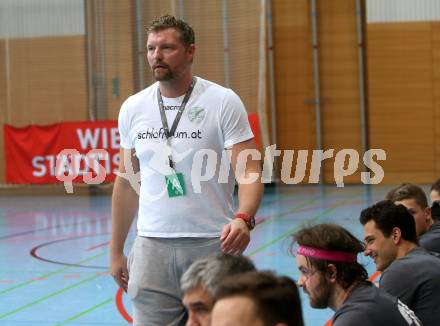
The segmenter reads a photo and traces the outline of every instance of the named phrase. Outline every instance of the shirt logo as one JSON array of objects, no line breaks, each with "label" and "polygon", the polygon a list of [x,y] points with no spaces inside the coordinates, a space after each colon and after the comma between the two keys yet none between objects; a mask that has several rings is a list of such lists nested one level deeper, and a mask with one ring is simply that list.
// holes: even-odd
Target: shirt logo
[{"label": "shirt logo", "polygon": [[187,114],[190,121],[194,123],[200,123],[204,118],[206,113],[204,108],[198,107],[193,107],[189,109]]}]

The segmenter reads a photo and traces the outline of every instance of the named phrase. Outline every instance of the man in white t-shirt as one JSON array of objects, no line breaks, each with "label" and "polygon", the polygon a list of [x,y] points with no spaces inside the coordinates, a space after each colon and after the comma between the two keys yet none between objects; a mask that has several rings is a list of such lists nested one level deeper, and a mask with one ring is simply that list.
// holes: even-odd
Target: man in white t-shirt
[{"label": "man in white t-shirt", "polygon": [[[201,78],[193,76],[191,68],[195,51],[194,32],[187,23],[170,15],[166,15],[153,22],[147,32],[147,59],[157,82],[127,99],[121,107],[118,124],[121,138],[120,165],[113,192],[112,207],[112,230],[110,271],[116,282],[126,291],[132,300],[134,325],[184,325],[187,315],[181,302],[180,277],[189,265],[198,258],[222,251],[227,253],[238,254],[245,250],[250,240],[250,231],[254,226],[254,217],[262,197],[261,168],[259,154],[256,149],[244,106],[239,98],[233,91]],[[137,236],[127,262],[123,250],[129,229],[136,214],[138,215],[137,226]],[[232,198],[236,178],[238,185],[239,208],[234,212]]]}]

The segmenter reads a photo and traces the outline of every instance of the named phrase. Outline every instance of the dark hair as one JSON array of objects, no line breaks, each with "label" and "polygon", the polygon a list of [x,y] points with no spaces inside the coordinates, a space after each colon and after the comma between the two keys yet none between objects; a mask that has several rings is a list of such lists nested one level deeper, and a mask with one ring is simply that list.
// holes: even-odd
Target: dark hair
[{"label": "dark hair", "polygon": [[431,211],[431,215],[432,217],[435,221],[440,220],[440,201],[434,201],[432,204]]},{"label": "dark hair", "polygon": [[440,179],[439,179],[435,181],[432,185],[430,189],[430,191],[434,191],[432,190],[439,192],[440,194]]},{"label": "dark hair", "polygon": [[[440,201],[434,201],[432,204],[431,211],[431,215],[434,220],[439,220],[440,218]],[[430,192],[435,191],[439,193],[440,195],[440,179],[437,179],[432,185],[430,189]]]},{"label": "dark hair", "polygon": [[407,199],[414,199],[419,206],[424,209],[428,207],[428,200],[426,195],[422,188],[416,185],[408,183],[404,183],[388,192],[385,199],[393,201],[393,202],[400,201]]},{"label": "dark hair", "polygon": [[374,221],[378,229],[383,233],[385,237],[389,237],[392,233],[392,230],[396,227],[401,230],[402,238],[413,243],[418,244],[418,240],[416,230],[414,217],[409,212],[405,206],[401,205],[395,205],[391,200],[383,200],[363,210],[360,215],[360,222],[363,226],[370,221]]},{"label": "dark hair", "polygon": [[277,276],[269,271],[255,272],[241,274],[227,279],[220,285],[215,299],[218,300],[230,297],[243,296],[247,297],[253,301],[255,305],[255,313],[265,326],[271,326],[280,323],[284,323],[290,326],[304,326],[301,305],[298,289],[294,281],[288,277],[284,276]]},{"label": "dark hair", "polygon": [[386,200],[392,200],[392,199],[394,195],[394,194],[398,188],[404,185],[405,184],[402,184],[396,187],[391,188],[386,194],[384,198]]},{"label": "dark hair", "polygon": [[171,15],[167,14],[158,18],[157,20],[152,21],[147,30],[147,39],[149,34],[153,32],[157,32],[165,29],[172,28],[176,29],[180,35],[180,39],[185,46],[188,46],[195,43],[195,36],[193,28],[189,24],[183,20],[175,17]]},{"label": "dark hair", "polygon": [[[307,227],[300,230],[293,235],[293,240],[291,244],[291,254],[295,255],[294,247],[297,242],[299,245],[328,250],[332,250],[358,254],[365,250],[363,243],[354,236],[347,230],[340,226],[335,224],[318,224],[318,225]],[[348,289],[351,285],[357,282],[367,280],[368,274],[364,267],[357,262],[342,262],[327,260],[315,259],[317,258],[306,257],[307,261],[319,271],[325,273],[329,264],[335,265],[337,272],[337,281],[344,289]]]}]

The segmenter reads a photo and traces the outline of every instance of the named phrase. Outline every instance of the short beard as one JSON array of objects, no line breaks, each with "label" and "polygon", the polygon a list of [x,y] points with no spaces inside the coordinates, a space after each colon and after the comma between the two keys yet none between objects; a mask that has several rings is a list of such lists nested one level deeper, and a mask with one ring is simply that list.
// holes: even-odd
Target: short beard
[{"label": "short beard", "polygon": [[163,75],[158,75],[153,71],[153,78],[157,81],[169,81],[175,78],[175,76],[173,72],[168,69],[167,68],[167,73]]},{"label": "short beard", "polygon": [[319,309],[324,309],[328,307],[331,293],[331,287],[327,280],[324,280],[319,288],[319,292],[318,293],[314,293],[318,295],[312,300],[314,301],[310,301],[310,305],[314,308]]}]

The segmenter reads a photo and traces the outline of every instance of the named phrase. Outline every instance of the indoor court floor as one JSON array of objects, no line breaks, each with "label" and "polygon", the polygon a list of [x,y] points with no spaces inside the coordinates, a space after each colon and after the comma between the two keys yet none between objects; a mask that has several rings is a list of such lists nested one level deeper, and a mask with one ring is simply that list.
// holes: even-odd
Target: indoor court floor
[{"label": "indoor court floor", "polygon": [[[0,326],[37,325],[128,325],[131,318],[131,305],[127,297],[119,291],[108,273],[109,244],[111,228],[109,196],[97,196],[91,197],[67,195],[48,197],[39,196],[7,197],[0,198]],[[390,186],[375,185],[371,186],[347,186],[340,188],[333,186],[308,186],[267,187],[260,210],[257,215],[257,225],[252,235],[252,240],[245,254],[251,257],[259,269],[271,269],[296,279],[298,275],[294,258],[289,253],[290,235],[302,226],[309,223],[332,222],[340,224],[349,229],[356,237],[362,238],[362,228],[358,221],[360,211],[367,206],[383,198]],[[322,326],[332,315],[332,311],[311,309],[307,298],[301,291],[304,317],[306,326]],[[365,264],[370,275],[374,272],[374,263],[362,255],[361,260]],[[132,227],[126,247],[127,253],[136,234]]]}]

